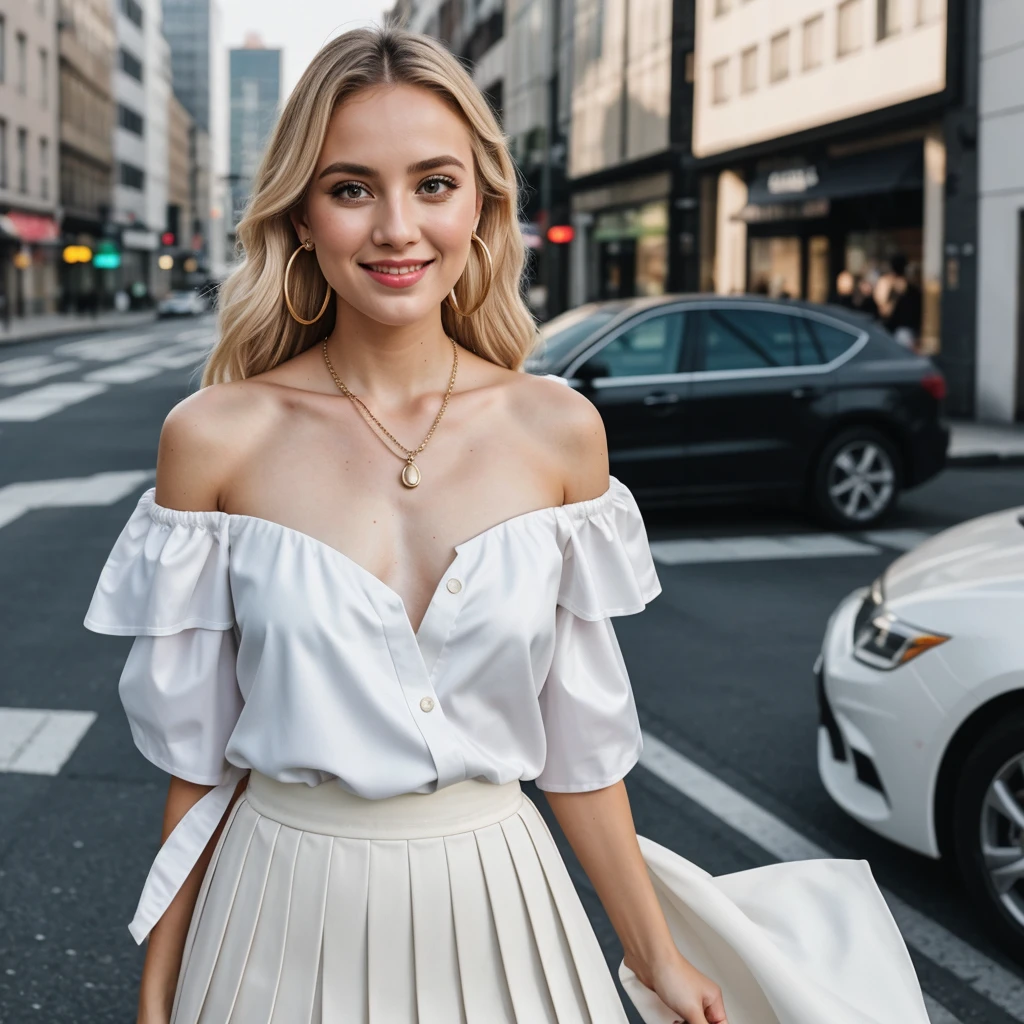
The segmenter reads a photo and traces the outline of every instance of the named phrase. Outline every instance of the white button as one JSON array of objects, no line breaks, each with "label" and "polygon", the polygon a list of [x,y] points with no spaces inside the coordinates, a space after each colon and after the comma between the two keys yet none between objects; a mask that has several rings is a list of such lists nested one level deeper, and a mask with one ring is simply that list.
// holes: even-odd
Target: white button
[{"label": "white button", "polygon": [[421,699],[420,703],[420,707],[424,712],[428,712],[432,710],[434,706],[434,700],[428,696]]},{"label": "white button", "polygon": [[459,592],[462,588],[462,584],[460,580],[456,578],[452,578],[447,581],[446,588],[450,593],[455,594]]}]

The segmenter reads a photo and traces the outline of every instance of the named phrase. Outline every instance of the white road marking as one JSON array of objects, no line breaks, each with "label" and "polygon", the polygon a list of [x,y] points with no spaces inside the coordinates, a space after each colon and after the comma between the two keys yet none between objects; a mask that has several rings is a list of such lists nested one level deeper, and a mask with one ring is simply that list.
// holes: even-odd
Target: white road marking
[{"label": "white road marking", "polygon": [[[663,781],[782,861],[828,858],[835,856],[805,837],[783,821],[646,731],[640,764]],[[1024,983],[1016,976],[884,888],[883,895],[908,945],[1002,1009],[1016,1021],[1024,1022]],[[933,1024],[940,1024],[944,1018],[933,1018]],[[951,1014],[945,1021],[957,1021]]]},{"label": "white road marking", "polygon": [[650,547],[655,559],[663,564],[672,565],[744,561],[780,560],[880,554],[877,547],[841,535],[828,533],[777,536],[666,540],[650,542]]},{"label": "white road marking", "polygon": [[104,362],[116,362],[150,349],[166,342],[158,335],[144,335],[113,338],[88,338],[58,346],[53,351],[60,355]]},{"label": "white road marking", "polygon": [[47,507],[71,507],[111,505],[129,495],[141,484],[154,476],[154,470],[99,473],[88,477],[59,479],[11,484],[0,488],[0,527],[7,525],[28,511]]},{"label": "white road marking", "polygon": [[[38,383],[43,380],[79,369],[80,364],[72,361],[57,362],[48,360],[34,367],[11,368],[8,364],[0,363],[0,386],[9,387]],[[9,362],[17,362],[15,359]]]},{"label": "white road marking", "polygon": [[166,351],[150,353],[133,360],[130,365],[147,365],[162,368],[181,368],[191,366],[198,366],[203,360],[208,352],[207,348],[188,347],[183,349],[177,346]]},{"label": "white road marking", "polygon": [[174,337],[177,342],[191,341],[200,338],[209,339],[211,345],[215,339],[215,330],[211,327],[203,327],[187,330],[179,333]]},{"label": "white road marking", "polygon": [[870,543],[903,551],[911,551],[934,534],[925,531],[909,529],[892,529],[894,530],[869,531],[862,534],[863,538]]},{"label": "white road marking", "polygon": [[108,386],[98,382],[64,382],[47,385],[0,400],[0,422],[27,422],[36,421],[106,391]]},{"label": "white road marking", "polygon": [[56,776],[97,717],[94,712],[0,708],[0,772],[12,772]]},{"label": "white road marking", "polygon": [[162,367],[133,361],[107,366],[90,372],[84,375],[83,379],[87,381],[98,381],[109,384],[117,384],[132,383],[158,375]]},{"label": "white road marking", "polygon": [[927,993],[924,993],[924,1000],[926,1008],[931,1024],[961,1024],[959,1019]]}]

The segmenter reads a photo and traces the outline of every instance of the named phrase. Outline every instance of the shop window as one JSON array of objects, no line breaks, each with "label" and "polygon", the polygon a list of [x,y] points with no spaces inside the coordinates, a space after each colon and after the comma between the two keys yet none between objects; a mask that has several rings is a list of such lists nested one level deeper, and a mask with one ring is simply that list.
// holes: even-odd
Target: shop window
[{"label": "shop window", "polygon": [[797,333],[793,318],[788,314],[752,309],[725,309],[706,309],[697,313],[696,335],[700,348],[699,369],[709,372],[788,368],[797,364]]},{"label": "shop window", "polygon": [[712,97],[713,103],[718,104],[728,101],[728,80],[729,60],[726,58],[715,63],[712,68]]},{"label": "shop window", "polygon": [[756,90],[757,86],[757,46],[752,46],[741,53],[741,92],[750,93]]},{"label": "shop window", "polygon": [[805,21],[803,25],[802,66],[804,71],[809,71],[819,67],[823,64],[824,56],[824,16],[820,14]]},{"label": "shop window", "polygon": [[788,77],[789,73],[790,34],[788,30],[774,36],[771,40],[770,49],[770,81],[774,83],[781,81]]},{"label": "shop window", "polygon": [[877,40],[881,41],[898,33],[899,29],[899,0],[877,0]]},{"label": "shop window", "polygon": [[844,0],[838,6],[837,29],[837,56],[843,57],[860,50],[863,44],[863,32],[864,12],[862,0]]},{"label": "shop window", "polygon": [[645,375],[670,374],[679,372],[682,352],[683,324],[683,313],[675,313],[667,315],[652,316],[616,336],[596,353],[593,359],[606,367],[609,376],[618,378]]}]

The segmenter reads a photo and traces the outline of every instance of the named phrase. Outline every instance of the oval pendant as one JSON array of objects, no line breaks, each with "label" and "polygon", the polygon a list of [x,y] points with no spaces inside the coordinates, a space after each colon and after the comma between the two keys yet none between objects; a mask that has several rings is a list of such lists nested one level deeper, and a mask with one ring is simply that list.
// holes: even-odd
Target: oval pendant
[{"label": "oval pendant", "polygon": [[401,477],[402,482],[406,487],[411,488],[415,487],[421,482],[421,475],[417,466],[413,463],[407,463],[402,470]]}]

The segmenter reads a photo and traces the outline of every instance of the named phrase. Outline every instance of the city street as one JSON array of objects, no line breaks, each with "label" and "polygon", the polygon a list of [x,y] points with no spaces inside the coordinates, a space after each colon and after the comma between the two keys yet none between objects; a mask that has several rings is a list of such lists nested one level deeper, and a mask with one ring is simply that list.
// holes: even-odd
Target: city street
[{"label": "city street", "polygon": [[[208,317],[138,325],[134,330],[10,345],[0,355],[0,1024],[130,1024],[143,954],[126,929],[159,839],[166,777],[135,751],[117,695],[117,682],[131,639],[89,634],[81,623],[101,566],[139,494],[152,483],[160,425],[170,407],[198,385],[197,368],[213,338],[214,322]],[[987,937],[953,875],[940,865],[887,843],[847,818],[828,798],[816,774],[817,707],[812,670],[827,619],[840,598],[875,578],[888,562],[932,533],[986,512],[1024,504],[1024,469],[1011,467],[953,468],[907,496],[884,530],[846,536],[843,544],[792,512],[771,508],[652,510],[645,516],[664,591],[643,614],[615,620],[645,732],[645,755],[626,781],[638,831],[718,875],[789,858],[824,855],[867,859],[905,936],[927,996],[932,1024],[1024,1024],[1024,974]],[[620,955],[614,935],[538,789],[524,787],[553,827],[614,970]]]}]

